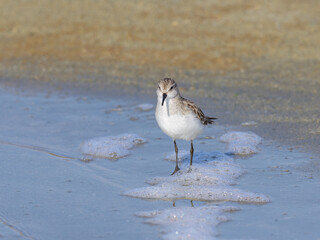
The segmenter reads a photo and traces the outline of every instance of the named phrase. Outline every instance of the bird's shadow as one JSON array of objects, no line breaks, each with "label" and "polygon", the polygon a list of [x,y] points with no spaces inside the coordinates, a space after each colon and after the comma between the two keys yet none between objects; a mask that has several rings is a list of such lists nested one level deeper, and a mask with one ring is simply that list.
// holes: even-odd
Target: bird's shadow
[{"label": "bird's shadow", "polygon": [[[202,164],[218,160],[219,158],[223,158],[227,156],[230,157],[234,157],[235,155],[234,153],[230,152],[225,153],[219,152],[195,152],[193,156],[193,164]],[[180,164],[184,167],[188,164],[190,163],[190,156],[188,155],[186,155],[181,157]]]}]

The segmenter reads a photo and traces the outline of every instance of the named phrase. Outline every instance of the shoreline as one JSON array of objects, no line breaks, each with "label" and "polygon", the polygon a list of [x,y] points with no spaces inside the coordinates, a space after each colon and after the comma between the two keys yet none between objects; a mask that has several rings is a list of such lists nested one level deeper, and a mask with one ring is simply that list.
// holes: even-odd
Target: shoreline
[{"label": "shoreline", "polygon": [[[272,91],[266,87],[261,89],[261,84],[252,87],[231,85],[225,86],[219,85],[219,81],[226,80],[230,76],[216,76],[217,82],[208,82],[209,76],[202,77],[198,83],[190,83],[190,78],[202,75],[196,71],[184,83],[182,75],[188,75],[188,71],[176,75],[173,69],[173,73],[165,76],[173,75],[181,90],[183,96],[194,101],[208,115],[218,118],[217,125],[231,125],[236,129],[254,130],[258,134],[264,138],[287,145],[289,149],[296,149],[305,151],[319,156],[320,152],[319,146],[320,138],[320,121],[317,117],[316,102],[320,101],[320,97],[315,93],[310,92],[312,87],[310,83],[309,92],[301,90],[297,94],[294,90],[280,90],[275,87]],[[59,92],[73,95],[92,96],[102,99],[106,96],[120,97],[124,95],[130,99],[139,98],[145,101],[156,103],[155,92],[157,81],[161,77],[159,72],[152,71],[146,74],[146,78],[152,75],[155,79],[147,80],[140,78],[128,78],[116,75],[108,75],[104,72],[100,73],[95,79],[91,78],[93,74],[90,66],[84,69],[72,63],[77,66],[71,74],[65,74],[61,68],[57,68],[55,73],[46,74],[46,78],[55,80],[49,82],[44,78],[34,78],[35,73],[39,72],[36,67],[29,70],[24,69],[25,74],[23,78],[17,79],[22,73],[8,71],[6,75],[10,77],[0,80],[3,87],[38,92],[36,91]],[[252,126],[241,126],[242,123],[252,121],[257,122]],[[236,79],[237,73],[233,73],[232,79]],[[94,69],[103,67],[95,65]],[[80,74],[76,72],[81,69]],[[297,111],[293,110],[296,106]]]}]

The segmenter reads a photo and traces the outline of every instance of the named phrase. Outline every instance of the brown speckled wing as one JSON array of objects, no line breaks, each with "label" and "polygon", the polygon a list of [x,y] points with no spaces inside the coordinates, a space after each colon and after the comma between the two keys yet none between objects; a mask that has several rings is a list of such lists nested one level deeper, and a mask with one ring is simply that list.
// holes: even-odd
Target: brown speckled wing
[{"label": "brown speckled wing", "polygon": [[193,102],[183,98],[183,103],[196,114],[197,118],[202,122],[202,124],[206,125],[214,123],[213,119],[217,119],[218,118],[210,117],[205,116],[201,109],[194,104]]}]

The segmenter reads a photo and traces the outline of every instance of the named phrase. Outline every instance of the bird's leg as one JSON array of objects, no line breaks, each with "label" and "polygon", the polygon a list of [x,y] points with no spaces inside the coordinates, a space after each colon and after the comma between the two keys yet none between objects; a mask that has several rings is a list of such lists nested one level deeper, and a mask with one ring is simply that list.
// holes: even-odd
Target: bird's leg
[{"label": "bird's leg", "polygon": [[176,172],[180,170],[180,168],[178,166],[178,150],[177,145],[175,139],[174,141],[175,150],[176,156],[176,166],[174,171],[171,175],[175,174]]},{"label": "bird's leg", "polygon": [[189,173],[192,171],[191,165],[192,167],[193,156],[194,150],[193,146],[193,142],[191,139],[190,157],[190,166],[188,170],[188,174]]},{"label": "bird's leg", "polygon": [[193,141],[191,140],[190,156],[190,166],[192,166],[193,155],[194,151],[193,145]]}]

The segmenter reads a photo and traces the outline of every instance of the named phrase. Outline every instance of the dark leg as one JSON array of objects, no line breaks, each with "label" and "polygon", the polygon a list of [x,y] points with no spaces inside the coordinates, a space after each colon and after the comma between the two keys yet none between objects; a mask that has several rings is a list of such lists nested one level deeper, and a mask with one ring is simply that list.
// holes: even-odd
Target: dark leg
[{"label": "dark leg", "polygon": [[177,145],[175,140],[174,139],[174,143],[176,155],[176,166],[174,171],[171,175],[175,174],[176,172],[180,170],[180,168],[178,166],[178,150]]},{"label": "dark leg", "polygon": [[191,207],[194,207],[193,200],[191,200],[190,203],[191,203]]},{"label": "dark leg", "polygon": [[191,140],[190,156],[190,167],[192,164],[194,150],[193,145],[193,140]]}]

